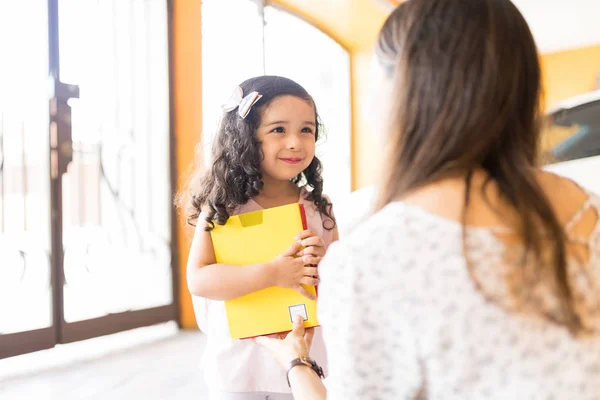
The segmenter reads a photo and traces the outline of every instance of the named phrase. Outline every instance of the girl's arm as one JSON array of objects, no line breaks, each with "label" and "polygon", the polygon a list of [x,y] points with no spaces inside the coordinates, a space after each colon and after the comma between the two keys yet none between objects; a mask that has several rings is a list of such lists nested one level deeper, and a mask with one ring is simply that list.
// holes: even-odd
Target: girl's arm
[{"label": "girl's arm", "polygon": [[306,290],[301,284],[313,286],[319,282],[311,276],[316,275],[316,268],[305,267],[302,258],[295,258],[296,253],[300,250],[301,245],[296,243],[280,256],[270,262],[246,266],[217,264],[210,233],[203,229],[203,224],[196,228],[191,247],[187,265],[187,278],[188,288],[191,294],[197,296],[215,300],[229,300],[270,287],[275,286],[292,288],[313,301],[316,297]]},{"label": "girl's arm", "polygon": [[195,231],[187,264],[187,280],[189,292],[193,295],[215,300],[229,300],[272,286],[272,274],[268,272],[271,267],[267,264],[259,264],[242,267],[230,265],[216,264],[214,251],[210,233],[204,230],[199,220],[199,224]]}]

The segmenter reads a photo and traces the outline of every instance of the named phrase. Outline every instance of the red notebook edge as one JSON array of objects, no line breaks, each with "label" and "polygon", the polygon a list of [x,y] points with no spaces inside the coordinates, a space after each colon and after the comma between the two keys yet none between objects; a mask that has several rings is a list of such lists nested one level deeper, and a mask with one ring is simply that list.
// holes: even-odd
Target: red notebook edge
[{"label": "red notebook edge", "polygon": [[[302,220],[303,229],[306,230],[308,229],[307,219],[306,214],[305,207],[303,204],[299,204],[301,218]],[[316,285],[315,288],[315,293],[318,298],[318,285]]]},{"label": "red notebook edge", "polygon": [[306,230],[308,229],[305,207],[303,204],[299,204],[300,213],[302,221],[303,229]]}]

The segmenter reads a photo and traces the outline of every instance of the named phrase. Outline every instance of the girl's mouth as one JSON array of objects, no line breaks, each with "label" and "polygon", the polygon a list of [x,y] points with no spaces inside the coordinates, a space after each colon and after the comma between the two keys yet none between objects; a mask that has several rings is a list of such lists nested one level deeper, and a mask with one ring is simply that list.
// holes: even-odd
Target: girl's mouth
[{"label": "girl's mouth", "polygon": [[300,158],[280,158],[280,160],[286,163],[291,164],[297,164],[301,162],[303,160]]}]

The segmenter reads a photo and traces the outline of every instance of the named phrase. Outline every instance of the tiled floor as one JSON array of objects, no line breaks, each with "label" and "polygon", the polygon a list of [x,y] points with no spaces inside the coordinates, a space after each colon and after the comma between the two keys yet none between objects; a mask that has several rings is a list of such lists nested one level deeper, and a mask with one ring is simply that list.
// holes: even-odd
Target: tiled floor
[{"label": "tiled floor", "polygon": [[159,399],[205,399],[207,394],[199,364],[200,357],[205,341],[204,335],[196,331],[186,331],[151,341],[123,350],[117,350],[98,356],[90,360],[79,360],[56,366],[43,370],[0,379],[0,400],[34,400],[89,400],[138,399],[150,400]]}]

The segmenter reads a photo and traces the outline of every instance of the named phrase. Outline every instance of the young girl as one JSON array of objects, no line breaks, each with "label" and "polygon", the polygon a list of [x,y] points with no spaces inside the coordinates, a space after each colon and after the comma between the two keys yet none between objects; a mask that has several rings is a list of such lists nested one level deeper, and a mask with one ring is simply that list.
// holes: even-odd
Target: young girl
[{"label": "young girl", "polygon": [[[279,286],[296,290],[309,298],[313,297],[301,285],[313,286],[319,283],[317,267],[327,247],[338,236],[331,203],[322,193],[323,184],[321,163],[315,155],[315,146],[320,134],[318,117],[313,99],[301,86],[289,79],[273,76],[261,76],[244,81],[223,107],[224,112],[213,148],[213,166],[190,189],[191,198],[187,215],[189,223],[196,226],[187,267],[188,287],[193,297],[199,327],[207,334],[207,343],[203,361],[206,380],[212,399],[292,399],[285,374],[266,351],[251,340],[236,340],[230,338],[223,301],[236,298],[271,286]],[[300,232],[287,251],[268,263],[241,267],[216,264],[210,233],[215,224],[225,224],[231,215],[290,204],[297,202],[304,203],[307,215],[308,230]],[[312,354],[313,358],[324,366],[324,348],[317,328]]]}]

